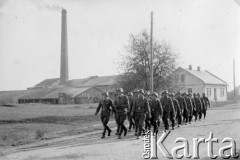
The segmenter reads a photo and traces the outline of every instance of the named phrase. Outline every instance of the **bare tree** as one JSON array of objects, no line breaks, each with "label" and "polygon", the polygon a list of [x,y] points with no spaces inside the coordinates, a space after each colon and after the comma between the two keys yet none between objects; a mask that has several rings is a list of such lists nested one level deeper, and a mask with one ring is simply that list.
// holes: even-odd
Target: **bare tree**
[{"label": "bare tree", "polygon": [[[126,54],[122,54],[122,61],[120,64],[123,74],[120,75],[119,82],[127,92],[137,88],[142,88],[148,90],[150,89],[150,83],[149,79],[150,75],[150,37],[146,30],[143,30],[140,34],[136,35],[131,34],[129,40],[128,44],[124,48]],[[179,56],[173,52],[172,52],[171,48],[167,43],[163,42],[161,44],[155,39],[153,39],[153,67],[154,89],[156,91],[173,88],[174,87],[172,83],[172,77],[168,75],[175,69],[176,63],[176,58]]]}]

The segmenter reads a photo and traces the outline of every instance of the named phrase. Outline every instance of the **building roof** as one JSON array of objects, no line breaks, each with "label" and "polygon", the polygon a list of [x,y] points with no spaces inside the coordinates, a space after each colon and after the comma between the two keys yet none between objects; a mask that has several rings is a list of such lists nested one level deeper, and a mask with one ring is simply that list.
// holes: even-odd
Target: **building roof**
[{"label": "building roof", "polygon": [[[223,85],[227,85],[227,83],[218,77],[206,70],[202,71],[195,70],[183,69],[188,72],[202,81],[204,82],[202,83],[209,84],[214,84]],[[181,68],[180,66],[179,68]]]},{"label": "building roof", "polygon": [[84,92],[89,89],[90,89],[90,87],[76,88],[71,88],[65,87],[67,88],[60,88],[51,92],[52,93],[47,94],[40,98],[43,98],[41,99],[50,98],[58,98],[58,94],[60,93],[64,93],[70,96],[70,97],[74,97]]},{"label": "building roof", "polygon": [[[87,87],[104,86],[110,86],[117,85],[117,75],[113,75],[111,76],[93,76],[86,78],[81,79],[77,79],[69,80],[69,83],[68,81],[67,86],[72,87]],[[48,79],[44,80],[33,87],[34,88],[38,87],[55,88],[59,85],[59,78],[55,78],[53,79]]]},{"label": "building roof", "polygon": [[34,86],[38,87],[48,87],[52,85],[57,82],[59,82],[59,78],[55,78],[51,79],[46,79],[39,83]]},{"label": "building roof", "polygon": [[112,75],[114,76],[100,76],[102,77],[95,76],[83,79],[78,79],[70,80],[69,82],[69,86],[76,87],[87,87],[102,86],[111,85],[109,86],[116,85],[117,85],[117,77],[119,76],[115,75]]}]

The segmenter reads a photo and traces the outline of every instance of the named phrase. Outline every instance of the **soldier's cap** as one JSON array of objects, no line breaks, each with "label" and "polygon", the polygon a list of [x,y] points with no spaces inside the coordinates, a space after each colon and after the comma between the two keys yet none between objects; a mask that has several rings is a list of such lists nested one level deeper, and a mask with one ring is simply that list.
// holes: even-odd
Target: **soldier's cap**
[{"label": "soldier's cap", "polygon": [[150,94],[149,90],[148,92],[147,90],[144,95],[145,95],[149,96]]},{"label": "soldier's cap", "polygon": [[118,89],[115,91],[119,92],[117,91],[123,92],[123,89],[121,88],[117,88]]},{"label": "soldier's cap", "polygon": [[196,93],[194,93],[193,96],[196,96]]},{"label": "soldier's cap", "polygon": [[168,94],[168,91],[166,90],[161,94]]},{"label": "soldier's cap", "polygon": [[181,91],[179,91],[175,94],[181,94]]},{"label": "soldier's cap", "polygon": [[173,97],[174,95],[174,93],[169,93],[169,96]]},{"label": "soldier's cap", "polygon": [[140,89],[139,92],[140,93],[144,94],[144,90],[142,89]]},{"label": "soldier's cap", "polygon": [[136,88],[133,92],[134,93],[138,93],[139,92]]},{"label": "soldier's cap", "polygon": [[102,92],[102,95],[109,96],[108,92]]},{"label": "soldier's cap", "polygon": [[130,92],[129,91],[128,96],[133,96],[133,94],[134,93]]},{"label": "soldier's cap", "polygon": [[154,96],[158,97],[158,93],[157,92],[153,92],[152,95],[153,96]]},{"label": "soldier's cap", "polygon": [[205,95],[205,93],[202,93],[202,95]]}]

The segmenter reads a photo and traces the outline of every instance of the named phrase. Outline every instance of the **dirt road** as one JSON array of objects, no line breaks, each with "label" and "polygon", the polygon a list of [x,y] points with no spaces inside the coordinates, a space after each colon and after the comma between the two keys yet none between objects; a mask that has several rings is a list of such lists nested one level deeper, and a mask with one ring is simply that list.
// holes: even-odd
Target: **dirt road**
[{"label": "dirt road", "polygon": [[[104,139],[100,139],[101,134],[100,131],[83,134],[78,136],[66,137],[45,142],[22,146],[6,151],[2,151],[0,154],[0,159],[19,160],[31,160],[38,159],[43,160],[76,159],[97,160],[101,159],[106,160],[126,160],[138,160],[142,159],[143,147],[143,143],[142,139],[136,139],[132,132],[128,133],[128,135],[121,140],[117,139],[117,136],[113,135]],[[231,105],[227,105],[223,107],[215,108],[208,110],[207,116],[206,120],[198,121],[188,125],[184,125],[172,131],[166,139],[164,144],[169,151],[173,148],[180,145],[175,143],[176,138],[181,137],[185,138],[189,141],[190,154],[193,154],[193,142],[192,138],[203,138],[207,139],[211,131],[214,138],[218,138],[219,142],[213,144],[213,153],[219,156],[218,152],[221,147],[229,145],[229,143],[222,143],[223,138],[230,137],[235,140],[238,154],[240,154],[240,104],[233,104]],[[206,143],[201,143],[199,149],[199,155],[200,159],[209,159],[207,153],[208,148]],[[162,152],[158,149],[158,159],[169,159],[163,156]],[[160,137],[162,133],[162,127],[158,137]],[[179,154],[183,152],[180,151]]]}]

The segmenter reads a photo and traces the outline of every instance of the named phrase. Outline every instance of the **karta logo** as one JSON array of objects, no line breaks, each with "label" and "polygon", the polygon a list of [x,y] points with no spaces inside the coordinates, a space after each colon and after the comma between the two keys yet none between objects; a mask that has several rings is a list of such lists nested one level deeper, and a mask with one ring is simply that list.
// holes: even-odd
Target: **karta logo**
[{"label": "karta logo", "polygon": [[[192,156],[189,152],[189,143],[187,139],[180,137],[175,140],[175,143],[179,143],[181,142],[182,144],[176,147],[172,148],[171,152],[168,151],[164,144],[164,142],[170,133],[172,131],[164,132],[157,142],[157,138],[152,132],[148,131],[147,132],[143,139],[144,143],[144,150],[142,155],[144,159],[158,159],[157,153],[157,149],[159,149],[162,154],[166,157],[170,159],[176,158],[178,159],[182,159],[183,157],[188,158],[199,159],[199,144],[202,143],[207,143],[208,150],[207,151],[208,157],[212,159],[216,159],[218,156],[213,153],[213,143],[218,143],[218,138],[213,138],[213,134],[211,131],[209,136],[207,139],[203,138],[194,138],[192,139],[193,143],[193,151]],[[227,137],[222,140],[223,144],[228,142],[230,144],[220,148],[218,153],[220,157],[225,158],[223,159],[228,159],[232,157],[237,159],[239,156],[236,152],[236,142],[231,138]],[[178,154],[179,150],[183,150],[183,154]],[[230,153],[232,154],[226,154],[227,149],[228,150],[232,151]]]}]

